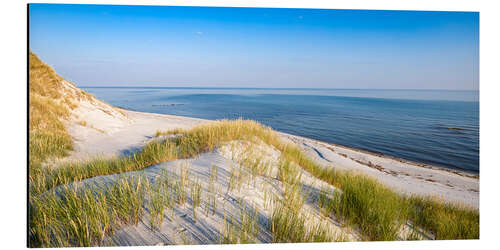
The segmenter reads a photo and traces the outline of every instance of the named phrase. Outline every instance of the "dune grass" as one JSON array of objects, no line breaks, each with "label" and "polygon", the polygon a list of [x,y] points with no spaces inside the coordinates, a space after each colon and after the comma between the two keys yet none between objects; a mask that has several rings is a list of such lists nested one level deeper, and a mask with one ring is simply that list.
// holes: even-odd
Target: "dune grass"
[{"label": "dune grass", "polygon": [[237,235],[238,228],[234,219],[232,215],[228,218],[225,213],[224,216],[224,221],[222,231],[222,236],[220,240],[220,244],[237,244],[239,240],[238,237],[238,233]]},{"label": "dune grass", "polygon": [[56,74],[52,68],[45,64],[34,54],[30,52],[29,59],[29,146],[30,166],[38,165],[52,157],[59,157],[67,155],[67,152],[72,149],[72,141],[70,136],[66,131],[63,120],[69,117],[69,110],[68,105],[61,101],[63,96],[60,89],[62,78]]},{"label": "dune grass", "polygon": [[[64,123],[69,118],[70,110],[77,108],[76,100],[93,99],[92,95],[82,90],[68,90],[63,83],[64,79],[56,73],[54,69],[48,65],[42,62],[38,56],[30,51],[29,54],[29,151],[29,165],[36,167],[48,159],[66,156],[73,147],[71,136],[67,133]],[[74,84],[66,80],[66,87]],[[87,123],[84,121],[80,121],[82,125]]]},{"label": "dune grass", "polygon": [[187,201],[187,191],[189,184],[189,175],[190,177],[189,165],[185,163],[181,166],[177,180],[175,180],[174,185],[174,191],[176,195],[176,200],[179,205],[184,205]]},{"label": "dune grass", "polygon": [[258,216],[259,212],[256,207],[250,206],[246,207],[240,199],[239,205],[240,209],[240,235],[239,239],[241,244],[255,243],[259,231],[258,224]]},{"label": "dune grass", "polygon": [[199,180],[197,179],[191,183],[190,188],[192,204],[192,208],[193,218],[196,223],[197,220],[197,215],[196,210],[201,204],[202,190],[202,186]]},{"label": "dune grass", "polygon": [[152,188],[151,192],[149,194],[150,203],[149,208],[151,216],[150,221],[150,226],[152,230],[159,230],[164,218],[164,213],[168,205],[168,197],[164,194],[168,193],[168,190],[164,189],[162,185],[155,181],[155,185]]},{"label": "dune grass", "polygon": [[[142,220],[147,208],[150,215],[149,220],[150,229],[159,231],[165,217],[173,217],[174,201],[179,205],[185,204],[188,199],[186,189],[190,188],[190,199],[193,209],[199,208],[201,201],[201,184],[198,178],[191,178],[187,167],[182,166],[178,180],[174,179],[165,169],[152,182],[143,175],[135,176],[120,176],[111,183],[96,189],[90,189],[78,182],[67,185],[63,185],[37,196],[33,196],[31,207],[32,218],[30,230],[30,246],[40,247],[96,246],[113,244],[110,237],[116,230],[125,225],[136,225]],[[169,210],[173,213],[166,215]],[[197,215],[193,214],[195,221]]]},{"label": "dune grass", "polygon": [[252,141],[257,138],[281,151],[285,161],[296,163],[315,177],[335,186],[343,191],[337,200],[335,212],[337,217],[343,218],[346,223],[358,226],[363,235],[369,240],[396,240],[399,229],[404,222],[411,220],[418,226],[433,233],[436,239],[479,239],[479,214],[477,210],[465,206],[452,204],[427,197],[423,198],[418,196],[407,197],[399,194],[373,179],[363,175],[350,173],[322,167],[304,154],[296,145],[282,143],[276,134],[269,128],[252,121],[235,120],[237,121],[223,121],[199,126],[187,131],[182,131],[183,136],[174,139],[178,144],[182,145],[181,152],[186,156],[190,157],[204,151],[209,151],[225,142],[233,140],[247,140]]},{"label": "dune grass", "polygon": [[[42,62],[34,53],[30,52],[29,57],[29,130],[28,139],[29,137],[29,160],[28,164],[29,182],[30,187],[29,196],[30,232],[36,232],[33,241],[37,242],[41,242],[48,239],[47,231],[43,228],[47,226],[48,221],[41,221],[37,214],[43,206],[37,203],[37,209],[34,208],[34,204],[38,202],[37,192],[31,192],[32,178],[43,173],[42,163],[49,159],[66,156],[73,147],[72,140],[65,128],[63,121],[68,118],[70,112],[68,106],[72,101],[61,102],[63,95],[60,89],[62,78],[56,74],[52,68]],[[47,205],[51,204],[54,205],[54,200],[49,200]]]},{"label": "dune grass", "polygon": [[156,131],[155,135],[156,137],[163,136],[173,135],[180,134],[184,133],[186,130],[179,128],[175,128],[177,129],[173,129],[168,131]]},{"label": "dune grass", "polygon": [[307,218],[293,209],[289,206],[284,205],[280,205],[275,209],[274,209],[271,217],[272,223],[273,241],[279,243],[289,243],[312,242],[328,242],[335,241],[334,235],[321,225],[311,226],[313,227],[307,225]]},{"label": "dune grass", "polygon": [[149,191],[151,185],[142,177],[123,177],[101,192],[96,192],[81,187],[77,184],[64,186],[56,190],[52,190],[42,195],[32,197],[31,201],[30,242],[30,246],[41,247],[91,246],[102,244],[105,237],[110,234],[121,224],[137,224],[143,213],[144,194]]},{"label": "dune grass", "polygon": [[[66,184],[97,176],[139,170],[159,162],[190,158],[204,152],[211,151],[225,143],[235,140],[260,141],[273,146],[280,151],[283,163],[279,177],[284,183],[287,204],[280,206],[273,214],[273,234],[276,242],[323,241],[331,240],[330,232],[322,232],[320,227],[314,234],[302,228],[303,218],[299,216],[297,208],[303,201],[297,189],[300,178],[299,171],[293,166],[299,166],[314,176],[339,188],[342,192],[332,195],[333,216],[340,218],[347,224],[357,227],[367,240],[396,240],[398,231],[402,224],[408,220],[435,235],[435,239],[477,239],[479,235],[479,212],[469,208],[448,204],[428,198],[408,197],[396,193],[385,186],[366,176],[324,168],[305,155],[297,146],[283,143],[271,129],[253,121],[237,120],[231,121],[223,120],[200,125],[190,130],[183,131],[181,136],[166,139],[149,143],[141,151],[130,156],[107,159],[98,159],[82,163],[73,163],[54,168],[40,168],[34,176],[30,176],[30,192],[41,194],[62,184]],[[47,242],[46,235],[41,228],[48,224],[40,217],[40,208],[32,205],[34,223],[29,226],[38,230],[31,230],[34,242]],[[121,209],[119,214],[126,214],[137,219],[141,211],[129,207]],[[172,184],[182,190],[182,186],[187,184],[181,179]],[[233,235],[225,235],[223,242],[233,242]],[[136,195],[130,190],[125,195]],[[132,206],[138,202],[126,201]],[[187,191],[178,191],[181,195]],[[82,243],[88,244],[88,240]]]},{"label": "dune grass", "polygon": [[259,232],[258,215],[259,213],[257,209],[252,206],[245,206],[241,199],[238,203],[240,208],[239,215],[239,220],[232,215],[228,217],[224,210],[224,220],[219,241],[220,244],[244,244],[255,243]]},{"label": "dune grass", "polygon": [[338,209],[338,205],[341,203],[337,200],[340,196],[340,194],[336,191],[332,191],[328,188],[321,188],[323,189],[319,191],[318,196],[318,205],[320,209],[321,214],[326,217],[330,217],[335,210],[336,209]]},{"label": "dune grass", "polygon": [[117,215],[120,220],[125,223],[132,223],[137,225],[142,217],[143,213],[143,208],[142,206],[144,202],[146,192],[150,194],[150,184],[143,175],[139,177],[124,177],[116,180],[115,184],[107,191],[106,196],[109,200],[109,204],[114,207]]},{"label": "dune grass", "polygon": [[[71,137],[67,132],[64,125],[64,121],[68,119],[71,111],[77,107],[76,100],[87,99],[93,98],[93,96],[82,90],[78,91],[66,91],[63,86],[64,79],[55,72],[54,69],[42,62],[35,53],[29,52],[29,148],[30,166],[38,165],[50,158],[55,158],[65,156],[72,148],[72,142]],[[81,124],[86,123],[84,120]]]},{"label": "dune grass", "polygon": [[209,181],[207,191],[207,199],[205,202],[205,212],[206,216],[211,215],[215,215],[217,208],[217,191],[216,184],[218,177],[218,168],[216,165],[212,165],[209,169]]},{"label": "dune grass", "polygon": [[303,185],[301,184],[299,171],[288,162],[283,162],[280,168],[280,174],[279,176],[284,189],[283,199],[279,201],[277,205],[273,208],[271,218],[271,231],[273,234],[273,241],[286,243],[287,242],[321,242],[332,241],[331,234],[327,233],[326,229],[318,224],[318,227],[310,227],[307,222],[308,218],[301,212],[304,205],[306,196],[302,192]]},{"label": "dune grass", "polygon": [[368,240],[396,240],[401,226],[407,219],[406,205],[399,195],[372,179],[361,177],[344,175],[342,178],[340,187],[342,192],[338,198],[333,200],[337,203],[335,211],[337,217],[345,218],[348,224],[353,224],[359,226],[360,231],[366,236]]},{"label": "dune grass", "polygon": [[409,206],[412,208],[409,212],[409,218],[415,225],[426,229],[435,234],[435,238],[441,240],[466,239],[479,239],[479,214],[476,210],[472,210],[465,206],[458,204],[445,203],[436,198],[413,196],[408,199]]}]

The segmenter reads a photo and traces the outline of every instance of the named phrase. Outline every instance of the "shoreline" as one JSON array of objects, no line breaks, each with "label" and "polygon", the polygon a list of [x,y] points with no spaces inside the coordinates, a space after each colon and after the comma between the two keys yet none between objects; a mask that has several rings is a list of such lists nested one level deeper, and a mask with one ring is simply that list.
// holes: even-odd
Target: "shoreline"
[{"label": "shoreline", "polygon": [[477,174],[469,170],[461,169],[455,169],[449,168],[423,163],[402,158],[377,152],[344,145],[333,143],[311,138],[282,132],[275,130],[279,133],[285,135],[303,138],[304,139],[316,141],[323,144],[344,148],[350,150],[356,151],[360,153],[372,155],[376,157],[379,157],[398,161],[405,164],[410,164],[415,166],[434,170],[439,171],[444,171],[458,175],[467,177],[472,178],[479,179],[480,177],[479,170]]},{"label": "shoreline", "polygon": [[[348,146],[325,141],[318,139],[311,138],[299,135],[292,134],[283,132],[278,130],[279,129],[271,128],[279,134],[287,135],[296,137],[300,137],[305,139],[317,141],[317,142],[337,147],[341,147],[347,149],[356,151],[361,153],[368,154],[375,156],[394,160],[398,161],[402,163],[409,164],[420,167],[440,171],[444,171],[463,176],[471,178],[480,179],[480,171],[476,171],[459,168],[454,168],[442,166],[434,165],[430,164],[407,159],[403,158],[382,153],[375,151]],[[143,113],[163,115],[193,119],[208,121],[215,121],[217,120],[212,120],[200,118],[184,116],[173,115],[139,111],[119,106],[112,106],[119,109],[135,112]]]},{"label": "shoreline", "polygon": [[[446,201],[462,203],[479,209],[479,176],[464,172],[446,169],[430,165],[413,162],[408,160],[359,149],[276,131],[281,138],[291,141],[299,146],[304,152],[321,165],[351,171],[357,171],[370,176],[392,188],[402,193],[441,197]],[[126,119],[104,114],[90,116],[86,116],[84,112],[95,113],[92,109],[75,111],[90,121],[88,126],[84,127],[75,122],[69,126],[68,130],[75,140],[75,150],[64,161],[83,160],[98,156],[102,157],[131,154],[138,151],[154,138],[157,130],[169,130],[178,128],[187,129],[212,120],[165,114],[135,111],[113,106],[119,113],[123,113]]]},{"label": "shoreline", "polygon": [[449,171],[439,168],[431,166],[424,167],[411,161],[406,161],[398,158],[382,156],[353,148],[327,143],[317,140],[304,137],[296,136],[284,133],[279,133],[282,137],[288,139],[297,145],[318,163],[324,166],[363,174],[371,177],[391,188],[401,193],[405,193],[409,195],[433,196],[446,201],[466,205],[472,207],[479,208],[479,176],[470,175],[455,171]]}]

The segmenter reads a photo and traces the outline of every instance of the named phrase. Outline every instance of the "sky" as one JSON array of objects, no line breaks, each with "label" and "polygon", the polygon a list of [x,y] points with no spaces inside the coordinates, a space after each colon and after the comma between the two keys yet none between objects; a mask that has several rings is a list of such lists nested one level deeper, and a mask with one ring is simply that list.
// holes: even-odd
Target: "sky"
[{"label": "sky", "polygon": [[183,87],[324,88],[391,89],[430,89],[479,90],[479,12],[376,11],[372,10],[340,10],[206,7],[88,5],[29,4],[29,48],[65,78],[72,81],[78,86],[148,86]]}]

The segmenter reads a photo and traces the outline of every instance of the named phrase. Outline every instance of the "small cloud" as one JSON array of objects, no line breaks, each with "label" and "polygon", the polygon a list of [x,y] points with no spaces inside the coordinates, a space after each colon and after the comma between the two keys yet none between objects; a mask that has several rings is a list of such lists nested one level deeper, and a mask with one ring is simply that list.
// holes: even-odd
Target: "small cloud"
[{"label": "small cloud", "polygon": [[202,35],[204,33],[200,31],[197,31],[196,34],[198,35]]}]

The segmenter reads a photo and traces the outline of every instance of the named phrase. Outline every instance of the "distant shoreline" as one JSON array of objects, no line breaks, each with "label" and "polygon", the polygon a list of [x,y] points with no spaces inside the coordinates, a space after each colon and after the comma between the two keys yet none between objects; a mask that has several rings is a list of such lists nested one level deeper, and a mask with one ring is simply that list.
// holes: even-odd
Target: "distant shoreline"
[{"label": "distant shoreline", "polygon": [[469,89],[396,89],[374,88],[369,88],[365,89],[359,88],[291,88],[275,88],[253,87],[192,87],[170,86],[77,86],[80,88],[130,88],[134,89],[137,88],[156,89],[154,88],[161,89],[236,89],[259,90],[358,90],[381,91],[446,91],[469,92],[479,92],[479,90]]}]

